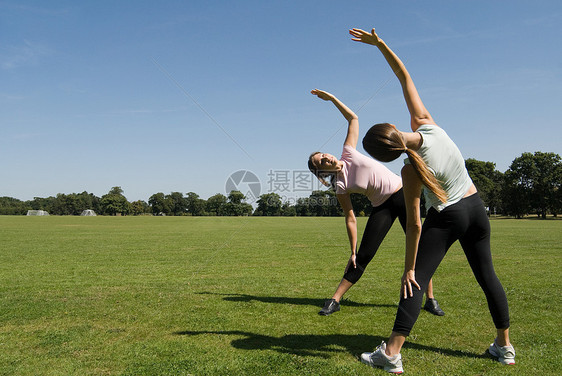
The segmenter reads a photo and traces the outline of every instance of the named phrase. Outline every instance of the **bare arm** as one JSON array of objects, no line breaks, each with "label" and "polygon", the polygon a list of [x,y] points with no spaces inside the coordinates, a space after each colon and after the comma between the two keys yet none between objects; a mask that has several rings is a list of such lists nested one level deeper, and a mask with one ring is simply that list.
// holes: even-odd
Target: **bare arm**
[{"label": "bare arm", "polygon": [[356,256],[357,234],[357,223],[356,218],[354,214],[352,205],[351,200],[349,194],[337,194],[338,200],[344,212],[347,232],[350,244],[351,252],[351,256],[345,271],[347,271],[350,266],[356,267]]},{"label": "bare arm", "polygon": [[415,279],[415,266],[418,249],[418,245],[421,233],[420,198],[422,183],[415,171],[413,166],[408,164],[403,167],[401,172],[403,183],[403,189],[407,215],[406,232],[406,249],[404,273],[402,280],[402,293],[405,298],[412,295],[412,285],[420,289],[419,285]]},{"label": "bare arm", "polygon": [[326,101],[331,101],[336,107],[348,122],[348,129],[344,145],[349,145],[355,149],[358,141],[359,131],[359,126],[358,119],[357,115],[344,104],[337,98],[333,95],[327,92],[317,89],[313,89],[311,93]]},{"label": "bare arm", "polygon": [[412,79],[405,66],[395,53],[389,48],[383,40],[379,38],[374,29],[369,33],[363,30],[354,28],[350,30],[350,34],[355,38],[351,39],[378,47],[389,65],[399,80],[402,87],[403,93],[411,118],[411,127],[412,131],[416,131],[419,126],[428,123],[435,124],[430,114],[423,104]]}]

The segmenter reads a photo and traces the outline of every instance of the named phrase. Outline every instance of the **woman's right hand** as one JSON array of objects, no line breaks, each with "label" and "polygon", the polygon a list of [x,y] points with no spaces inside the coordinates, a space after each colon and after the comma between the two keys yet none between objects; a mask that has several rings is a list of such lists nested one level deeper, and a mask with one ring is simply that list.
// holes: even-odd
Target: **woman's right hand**
[{"label": "woman's right hand", "polygon": [[312,89],[314,90],[311,90],[311,94],[315,95],[319,98],[328,101],[332,100],[334,97],[333,95],[325,91],[320,90],[316,89]]},{"label": "woman's right hand", "polygon": [[344,273],[348,273],[347,272],[351,266],[355,269],[356,267],[356,253],[352,253],[352,254],[349,259],[346,267]]}]

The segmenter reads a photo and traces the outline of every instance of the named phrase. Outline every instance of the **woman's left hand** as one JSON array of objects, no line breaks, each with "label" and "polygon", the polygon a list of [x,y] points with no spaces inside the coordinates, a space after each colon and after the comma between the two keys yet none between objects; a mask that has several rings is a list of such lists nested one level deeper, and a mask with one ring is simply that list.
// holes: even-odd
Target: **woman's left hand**
[{"label": "woman's left hand", "polygon": [[351,40],[356,41],[377,46],[382,43],[382,41],[375,32],[375,29],[373,28],[370,33],[367,31],[361,29],[355,28],[349,30],[349,32],[354,38]]},{"label": "woman's left hand", "polygon": [[401,291],[403,295],[404,299],[406,299],[413,296],[413,290],[412,285],[414,285],[419,290],[420,290],[420,286],[419,285],[415,279],[415,271],[413,270],[408,270],[406,271],[405,271],[402,277],[402,284]]}]

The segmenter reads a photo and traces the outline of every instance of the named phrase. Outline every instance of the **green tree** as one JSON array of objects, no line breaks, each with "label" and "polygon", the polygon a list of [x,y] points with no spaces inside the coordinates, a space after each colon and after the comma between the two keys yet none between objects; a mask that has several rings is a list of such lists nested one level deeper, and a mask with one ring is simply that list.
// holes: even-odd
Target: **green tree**
[{"label": "green tree", "polygon": [[101,210],[103,214],[112,215],[118,215],[116,214],[124,215],[129,214],[130,210],[130,205],[126,198],[123,194],[123,190],[118,186],[112,188],[106,195],[102,196],[100,202]]},{"label": "green tree", "polygon": [[34,199],[25,203],[31,208],[29,209],[38,210],[44,210],[52,214],[59,215],[80,215],[84,210],[89,209],[93,210],[97,213],[101,213],[100,202],[100,198],[85,191],[79,194],[75,193],[65,194],[59,193],[54,197],[42,198],[38,197],[34,197]]},{"label": "green tree", "polygon": [[535,152],[534,154],[530,153],[524,153],[513,161],[505,175],[503,193],[506,207],[509,208],[510,213],[519,217],[530,212],[534,212],[544,219],[548,212],[554,213],[558,213],[562,204],[560,201],[560,189],[562,185],[562,158],[557,154],[553,153]]},{"label": "green tree", "polygon": [[171,213],[176,216],[184,215],[187,211],[188,204],[186,199],[185,198],[182,193],[178,192],[173,192],[168,195],[165,197],[169,200]]},{"label": "green tree", "polygon": [[503,205],[502,209],[502,213],[520,218],[530,212],[531,207],[530,200],[530,189],[524,181],[523,183],[517,173],[509,169],[504,173],[503,183],[501,191]]},{"label": "green tree", "polygon": [[154,194],[149,198],[148,203],[152,209],[152,213],[156,215],[163,214],[168,215],[171,211],[171,203],[162,192]]},{"label": "green tree", "polygon": [[251,205],[243,201],[246,199],[244,194],[239,191],[231,191],[228,196],[228,202],[224,205],[223,210],[223,215],[233,216],[237,216],[250,215],[252,214],[253,209]]},{"label": "green tree", "polygon": [[27,213],[27,210],[31,209],[28,203],[27,203],[15,198],[5,196],[0,198],[0,215],[23,215]]},{"label": "green tree", "polygon": [[356,193],[354,194],[350,194],[350,197],[354,211],[355,215],[358,216],[364,215],[365,216],[369,216],[372,211],[372,205],[369,199],[365,195]]},{"label": "green tree", "polygon": [[555,192],[554,195],[554,200],[552,212],[555,217],[560,213],[562,212],[562,188],[559,187]]},{"label": "green tree", "polygon": [[230,202],[227,202],[223,207],[222,211],[222,215],[231,216],[244,216],[251,215],[253,211],[253,209],[251,205],[247,203],[234,204]]},{"label": "green tree", "polygon": [[76,194],[66,194],[58,193],[55,201],[53,205],[51,214],[60,215],[75,215],[79,214],[79,202],[78,198]]},{"label": "green tree", "polygon": [[131,214],[134,215],[139,215],[150,212],[150,205],[146,202],[142,200],[139,200],[131,202]]},{"label": "green tree", "polygon": [[31,206],[31,209],[36,210],[44,210],[50,213],[53,213],[53,208],[55,204],[56,198],[52,196],[51,196],[47,198],[33,197],[35,198],[27,203]]},{"label": "green tree", "polygon": [[85,191],[77,195],[79,213],[80,215],[82,211],[90,209],[97,213],[100,212],[100,198],[91,193]]},{"label": "green tree", "polygon": [[562,204],[559,199],[560,195],[559,192],[562,187],[562,158],[556,153],[534,152],[534,158],[537,174],[534,184],[533,206],[537,213],[544,219],[548,211],[553,214],[558,213]]},{"label": "green tree", "polygon": [[475,159],[470,158],[465,161],[466,167],[472,180],[475,185],[484,204],[489,207],[492,212],[494,208],[501,209],[501,191],[503,176],[501,172],[497,171],[495,163],[491,162],[480,161]]},{"label": "green tree", "polygon": [[204,215],[205,211],[206,203],[206,201],[200,198],[197,194],[193,192],[189,192],[186,196],[187,208],[188,213],[195,216]]},{"label": "green tree", "polygon": [[294,207],[297,216],[310,216],[312,215],[310,210],[309,199],[310,198],[298,198],[296,203]]},{"label": "green tree", "polygon": [[343,214],[343,212],[339,204],[334,191],[330,189],[328,190],[321,190],[313,191],[309,197],[309,201],[308,202],[310,207],[309,209],[312,215],[317,216],[339,216]]},{"label": "green tree", "polygon": [[260,216],[277,216],[281,215],[281,211],[283,204],[281,198],[278,194],[274,193],[268,193],[266,194],[262,194],[257,201],[258,205],[254,214]]},{"label": "green tree", "polygon": [[206,205],[207,205],[206,209],[209,214],[214,215],[224,215],[224,212],[225,206],[227,202],[227,197],[222,194],[218,193],[208,198],[207,201]]},{"label": "green tree", "polygon": [[246,198],[245,196],[242,192],[235,190],[234,190],[230,192],[228,196],[228,201],[233,204],[241,204],[243,200],[247,199]]},{"label": "green tree", "polygon": [[108,194],[113,195],[123,195],[124,191],[123,190],[120,186],[114,186],[116,187],[112,187],[108,193]]},{"label": "green tree", "polygon": [[289,217],[290,216],[296,216],[297,214],[296,207],[288,202],[284,202],[281,209],[281,215]]}]

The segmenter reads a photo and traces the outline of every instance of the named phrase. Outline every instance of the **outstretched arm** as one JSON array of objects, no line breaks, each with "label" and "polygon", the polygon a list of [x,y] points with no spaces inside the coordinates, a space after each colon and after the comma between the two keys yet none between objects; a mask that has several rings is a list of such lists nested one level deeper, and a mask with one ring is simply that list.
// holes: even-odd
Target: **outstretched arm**
[{"label": "outstretched arm", "polygon": [[416,131],[420,125],[429,123],[434,124],[434,121],[422,102],[412,79],[401,60],[398,57],[386,44],[383,40],[379,38],[374,29],[370,32],[354,28],[349,31],[353,37],[352,40],[376,46],[381,52],[389,65],[399,80],[403,91],[404,96],[411,118],[411,125],[412,131]]},{"label": "outstretched arm", "polygon": [[406,231],[406,248],[404,272],[402,279],[402,295],[405,299],[412,296],[414,286],[421,289],[415,278],[415,266],[418,249],[418,245],[422,229],[420,211],[420,196],[422,187],[422,183],[412,165],[408,164],[402,168],[401,174],[403,183],[403,190],[407,216]]},{"label": "outstretched arm", "polygon": [[338,99],[333,95],[327,92],[315,89],[311,91],[312,94],[317,96],[321,99],[332,102],[341,113],[348,122],[348,129],[346,138],[343,145],[349,145],[355,149],[358,141],[359,131],[359,126],[358,119],[357,115]]}]

